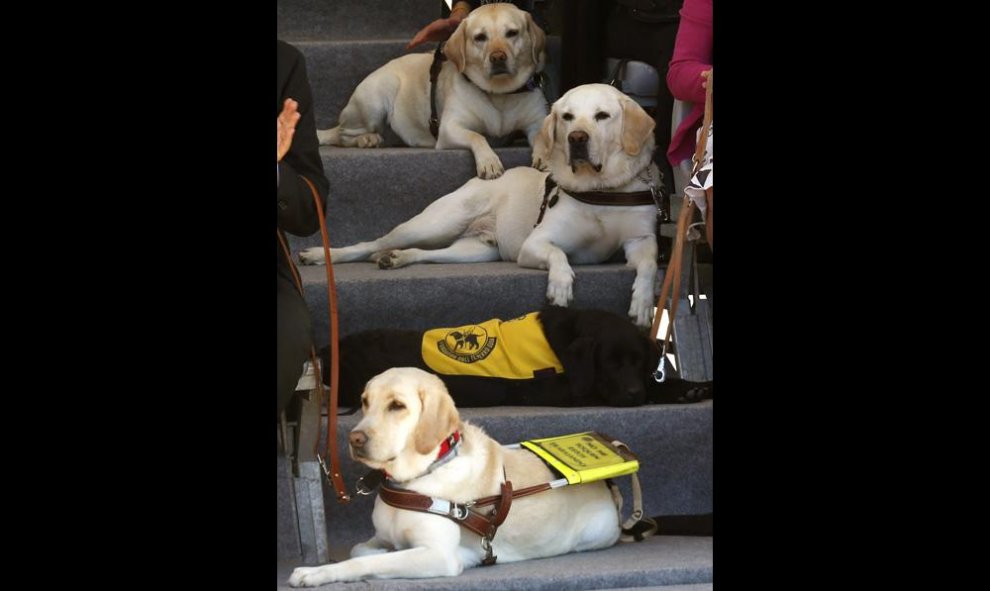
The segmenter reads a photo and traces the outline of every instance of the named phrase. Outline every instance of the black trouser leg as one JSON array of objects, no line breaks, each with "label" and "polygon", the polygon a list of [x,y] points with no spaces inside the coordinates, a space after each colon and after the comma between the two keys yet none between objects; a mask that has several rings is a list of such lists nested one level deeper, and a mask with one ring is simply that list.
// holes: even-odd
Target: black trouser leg
[{"label": "black trouser leg", "polygon": [[603,48],[604,18],[608,3],[600,0],[567,0],[563,14],[561,48],[561,95],[572,88],[584,84],[601,82],[606,75]]},{"label": "black trouser leg", "polygon": [[671,119],[674,100],[666,84],[666,78],[678,27],[677,11],[680,6],[675,1],[670,8],[669,22],[644,22],[633,17],[627,8],[613,4],[609,7],[605,28],[604,49],[605,57],[640,61],[656,67],[659,77],[656,111],[653,115],[656,124],[654,131],[656,146],[654,161],[662,173],[667,195],[674,193],[673,170],[666,157],[672,133]]},{"label": "black trouser leg", "polygon": [[278,274],[277,282],[277,414],[282,412],[291,400],[294,394],[296,386],[302,374],[304,364],[308,359],[313,340],[312,324],[307,304],[290,280]]}]

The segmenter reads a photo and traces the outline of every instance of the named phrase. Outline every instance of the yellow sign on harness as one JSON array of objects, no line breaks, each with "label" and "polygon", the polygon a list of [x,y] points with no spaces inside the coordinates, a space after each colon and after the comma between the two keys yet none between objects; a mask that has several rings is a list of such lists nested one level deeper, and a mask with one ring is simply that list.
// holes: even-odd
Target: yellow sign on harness
[{"label": "yellow sign on harness", "polygon": [[535,453],[557,470],[566,478],[569,484],[585,483],[635,473],[639,467],[638,457],[626,448],[621,448],[612,444],[612,439],[595,432],[586,432],[577,434],[524,441],[518,444]]}]

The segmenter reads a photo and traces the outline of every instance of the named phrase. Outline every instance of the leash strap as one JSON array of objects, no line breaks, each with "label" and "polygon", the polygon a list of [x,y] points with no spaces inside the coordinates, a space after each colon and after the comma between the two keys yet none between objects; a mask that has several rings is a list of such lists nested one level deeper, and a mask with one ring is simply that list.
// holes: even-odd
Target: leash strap
[{"label": "leash strap", "polygon": [[[643,500],[640,481],[637,471],[630,475],[633,498],[633,511],[629,518],[621,524],[620,542],[640,542],[657,532],[658,526],[654,519],[644,517]],[[606,483],[609,487],[615,501],[621,519],[623,500],[618,487],[612,479],[607,479]],[[612,440],[612,445],[623,448],[632,453],[631,449],[625,444],[618,440]]]},{"label": "leash strap", "polygon": [[550,199],[550,194],[557,186],[551,175],[548,175],[545,180],[545,190],[537,221],[534,225],[534,229],[541,223],[547,208],[552,208],[557,202],[558,198],[558,194],[554,195],[553,199]]},{"label": "leash strap", "polygon": [[[313,451],[336,494],[338,502],[345,503],[351,501],[341,474],[336,435],[339,381],[338,326],[336,289],[329,250],[329,242],[324,213],[318,192],[312,182],[305,175],[300,175],[310,188],[317,209],[324,249],[328,282],[328,305],[330,316],[331,378],[327,418],[327,437],[324,455],[319,453],[319,436],[314,443]],[[300,295],[304,296],[304,291],[299,273],[293,261],[286,241],[280,229],[277,228],[277,237],[290,268],[295,283]],[[325,394],[321,367],[314,347],[310,348],[310,359],[317,376],[318,405],[322,405]],[[329,467],[324,459],[329,457]]]},{"label": "leash strap", "polygon": [[[329,239],[323,207],[317,190],[311,181],[303,176],[311,190],[319,219],[324,252],[328,294],[328,309],[330,322],[331,371],[327,418],[327,432],[325,450],[322,456],[318,453],[318,438],[313,447],[321,466],[336,494],[338,503],[346,503],[351,500],[341,474],[337,440],[337,426],[339,383],[339,330],[335,279],[329,246]],[[317,373],[317,383],[321,399],[324,393],[322,374],[322,367]],[[329,468],[325,461],[329,457]]]},{"label": "leash strap", "polygon": [[[656,340],[663,311],[666,307],[667,297],[671,297],[667,330],[662,344],[660,362],[653,376],[657,382],[665,382],[667,377],[666,359],[679,299],[683,260],[683,247],[695,206],[693,200],[685,195],[677,225],[675,243],[670,262],[665,273],[664,279],[656,307],[656,313],[651,330],[651,339]],[[707,140],[712,121],[713,76],[709,75],[706,88],[705,111],[700,139],[697,143],[693,159],[692,176],[700,169],[707,144]],[[669,292],[673,283],[673,295]]]},{"label": "leash strap", "polygon": [[441,70],[443,61],[445,61],[445,57],[442,51],[445,42],[440,42],[436,47],[429,72],[430,76],[430,101],[431,115],[429,121],[430,132],[437,139],[439,130],[439,120],[436,102],[436,91],[439,74]]},{"label": "leash strap", "polygon": [[[498,495],[467,503],[455,503],[442,499],[438,499],[410,491],[393,488],[384,483],[379,492],[379,498],[387,504],[396,508],[430,513],[445,517],[481,537],[481,545],[486,554],[481,564],[488,567],[496,562],[497,556],[493,554],[491,543],[499,528],[508,516],[513,499],[549,489],[549,485],[539,485],[518,491],[513,491],[511,482],[507,480],[501,483],[501,491]],[[484,514],[473,507],[499,503],[488,515]]]}]

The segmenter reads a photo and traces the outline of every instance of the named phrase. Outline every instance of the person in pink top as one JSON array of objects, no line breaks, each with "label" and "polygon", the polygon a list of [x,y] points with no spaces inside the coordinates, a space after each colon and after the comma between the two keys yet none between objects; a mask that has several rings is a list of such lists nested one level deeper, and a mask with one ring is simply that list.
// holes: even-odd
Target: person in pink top
[{"label": "person in pink top", "polygon": [[705,88],[708,73],[712,70],[713,55],[712,34],[713,13],[712,8],[713,0],[685,0],[680,13],[681,19],[666,80],[671,93],[676,99],[693,103],[692,109],[676,130],[667,151],[668,161],[676,168],[682,161],[691,159],[695,149],[695,136],[704,116]]}]

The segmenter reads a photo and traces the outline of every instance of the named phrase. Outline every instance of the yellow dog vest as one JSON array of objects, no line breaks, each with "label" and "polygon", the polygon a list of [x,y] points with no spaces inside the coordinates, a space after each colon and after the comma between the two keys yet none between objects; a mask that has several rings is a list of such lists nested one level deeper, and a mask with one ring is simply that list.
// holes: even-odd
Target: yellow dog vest
[{"label": "yellow dog vest", "polygon": [[563,366],[547,342],[537,318],[537,311],[521,317],[505,321],[494,319],[482,323],[452,328],[433,329],[424,334],[422,344],[422,356],[424,361],[434,372],[444,375],[465,375],[519,380],[532,379],[540,374],[563,373]]}]

